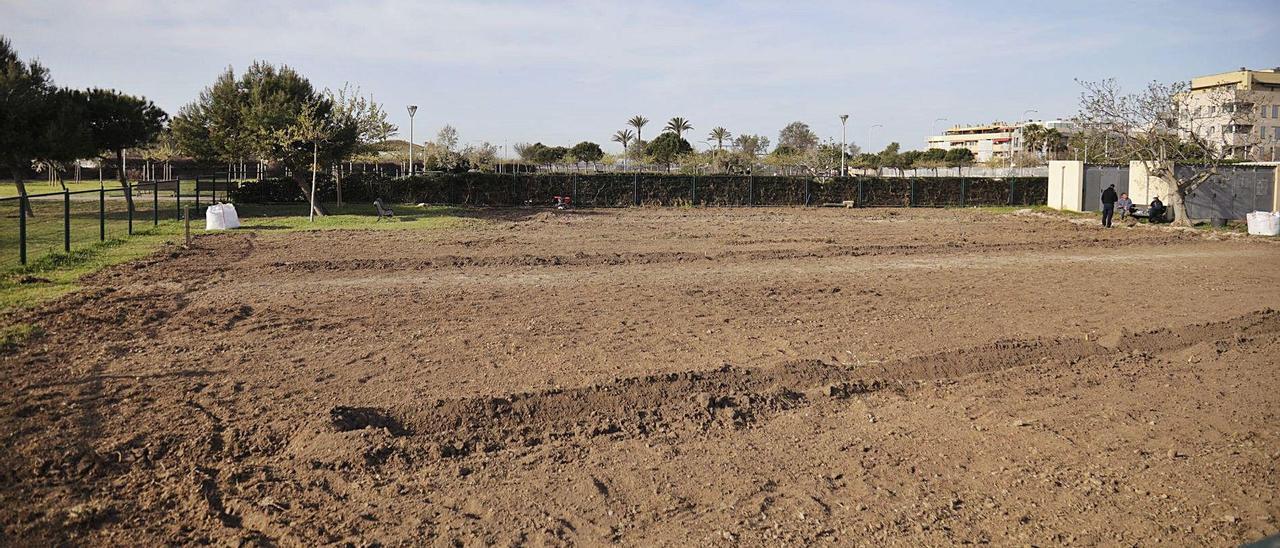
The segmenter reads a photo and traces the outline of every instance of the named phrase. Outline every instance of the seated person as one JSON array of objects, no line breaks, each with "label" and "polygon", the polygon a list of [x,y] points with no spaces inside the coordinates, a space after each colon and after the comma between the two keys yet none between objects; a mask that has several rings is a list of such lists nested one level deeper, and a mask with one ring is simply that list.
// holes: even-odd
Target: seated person
[{"label": "seated person", "polygon": [[1166,207],[1157,195],[1152,201],[1148,209],[1148,219],[1150,223],[1156,223],[1163,222],[1166,210]]},{"label": "seated person", "polygon": [[1135,211],[1136,207],[1126,193],[1122,193],[1115,205],[1116,210],[1120,213],[1120,218],[1123,219],[1131,215]]}]

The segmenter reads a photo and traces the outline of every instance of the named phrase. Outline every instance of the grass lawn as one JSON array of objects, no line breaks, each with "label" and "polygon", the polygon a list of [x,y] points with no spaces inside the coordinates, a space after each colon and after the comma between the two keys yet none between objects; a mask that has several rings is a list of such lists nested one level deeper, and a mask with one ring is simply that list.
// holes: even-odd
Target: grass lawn
[{"label": "grass lawn", "polygon": [[[62,253],[62,201],[56,201],[56,211],[41,212],[39,203],[35,204],[37,219],[28,228],[42,222],[45,226],[38,244],[45,251],[37,256],[33,249],[28,266],[21,266],[17,259],[17,232],[7,215],[0,230],[0,249],[5,254],[0,269],[0,313],[31,306],[76,290],[80,277],[104,268],[149,255],[167,243],[180,243],[183,237],[183,224],[169,217],[152,227],[149,209],[144,222],[135,221],[135,234],[129,238],[121,219],[114,219],[106,241],[98,241],[97,201],[73,205],[72,253]],[[331,215],[308,222],[306,204],[247,204],[236,207],[244,230],[269,229],[275,231],[330,230],[345,229],[424,230],[445,228],[472,221],[459,216],[454,208],[430,206],[397,205],[395,219],[377,221],[373,205],[347,205],[341,208],[331,208]],[[193,221],[193,233],[205,233],[202,218]],[[121,201],[117,213],[127,214]],[[75,217],[90,214],[92,219]],[[92,209],[89,214],[81,209]]]},{"label": "grass lawn", "polygon": [[[120,186],[118,180],[110,179],[103,181],[101,185],[95,180],[83,180],[78,183],[71,181],[66,182],[67,188],[73,192],[89,190],[95,190],[102,188],[119,192]],[[59,184],[50,185],[46,180],[29,180],[24,183],[28,194],[32,195],[62,192],[62,188]],[[11,179],[2,179],[0,183],[0,198],[12,197],[18,195],[16,186]],[[181,193],[185,196],[193,196],[195,191],[195,179],[183,179],[179,181]],[[168,191],[161,191],[161,198],[172,197],[172,193]],[[204,194],[208,196],[209,191],[207,186]],[[136,186],[140,183],[134,180],[132,184]],[[222,190],[217,193],[221,196]]]},{"label": "grass lawn", "polygon": [[[62,192],[62,187],[56,184],[52,185],[43,180],[30,180],[25,182],[25,188],[30,195],[58,192]],[[98,180],[88,181],[86,180],[78,183],[70,181],[66,182],[67,188],[72,191],[93,190],[100,188]],[[12,179],[0,181],[0,198],[19,195]],[[118,181],[104,181],[105,188],[119,188]]]}]

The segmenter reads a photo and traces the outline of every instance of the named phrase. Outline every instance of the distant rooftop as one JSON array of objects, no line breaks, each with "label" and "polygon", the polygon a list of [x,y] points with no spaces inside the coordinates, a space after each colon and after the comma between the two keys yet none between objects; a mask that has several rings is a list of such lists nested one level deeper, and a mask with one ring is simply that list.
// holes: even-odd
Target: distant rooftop
[{"label": "distant rooftop", "polygon": [[1191,90],[1197,90],[1223,86],[1234,85],[1243,90],[1259,89],[1270,90],[1280,90],[1280,67],[1265,69],[1252,70],[1242,67],[1238,70],[1193,78],[1191,82]]}]

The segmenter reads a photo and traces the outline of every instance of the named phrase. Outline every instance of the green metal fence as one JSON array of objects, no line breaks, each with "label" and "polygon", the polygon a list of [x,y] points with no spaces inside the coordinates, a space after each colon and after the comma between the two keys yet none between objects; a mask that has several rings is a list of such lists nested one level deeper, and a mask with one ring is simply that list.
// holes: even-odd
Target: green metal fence
[{"label": "green metal fence", "polygon": [[25,200],[17,196],[0,198],[0,271],[31,263],[47,255],[71,253],[106,241],[125,238],[167,222],[181,220],[183,205],[192,206],[192,216],[201,216],[205,207],[219,201],[229,199],[229,185],[225,178],[201,177],[192,182],[175,180],[138,182],[126,186],[104,186],[98,189],[28,194]]}]

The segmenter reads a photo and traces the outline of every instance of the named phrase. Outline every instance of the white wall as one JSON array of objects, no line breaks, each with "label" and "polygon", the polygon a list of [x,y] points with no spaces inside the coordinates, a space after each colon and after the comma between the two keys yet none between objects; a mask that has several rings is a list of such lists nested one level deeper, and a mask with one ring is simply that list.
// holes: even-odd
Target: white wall
[{"label": "white wall", "polygon": [[1053,208],[1061,210],[1083,211],[1084,162],[1080,161],[1061,161],[1055,160],[1049,162],[1048,171],[1049,180],[1047,206]]},{"label": "white wall", "polygon": [[1145,163],[1139,161],[1131,161],[1129,167],[1129,197],[1139,208],[1143,208],[1150,203],[1152,198],[1158,196],[1167,204],[1168,200],[1168,184],[1155,176],[1148,176]]}]

